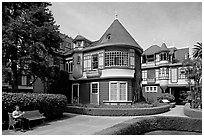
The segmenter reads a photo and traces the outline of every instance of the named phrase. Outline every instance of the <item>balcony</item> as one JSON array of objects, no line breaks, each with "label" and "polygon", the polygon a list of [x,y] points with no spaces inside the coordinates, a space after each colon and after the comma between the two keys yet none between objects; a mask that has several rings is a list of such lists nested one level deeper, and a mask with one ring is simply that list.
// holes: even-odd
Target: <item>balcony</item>
[{"label": "balcony", "polygon": [[87,71],[86,74],[87,78],[91,78],[100,77],[102,73],[102,71],[100,70],[89,70],[91,71]]}]

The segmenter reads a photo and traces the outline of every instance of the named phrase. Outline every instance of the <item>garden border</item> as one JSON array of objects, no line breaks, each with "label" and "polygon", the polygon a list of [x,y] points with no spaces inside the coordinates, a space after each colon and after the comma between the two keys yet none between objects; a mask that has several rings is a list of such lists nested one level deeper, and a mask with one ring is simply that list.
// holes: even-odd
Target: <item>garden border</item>
[{"label": "garden border", "polygon": [[194,118],[198,118],[202,119],[202,109],[194,109],[190,108],[190,103],[186,103],[184,107],[184,113],[186,116]]},{"label": "garden border", "polygon": [[139,135],[149,132],[157,130],[163,130],[176,131],[180,131],[193,132],[202,133],[202,119],[198,119],[186,117],[182,117],[166,116],[151,116],[153,117],[148,117],[136,118],[120,123],[109,128],[103,129],[102,131],[94,133],[96,134],[95,135]]},{"label": "garden border", "polygon": [[166,112],[170,110],[170,105],[165,105],[156,107],[148,108],[90,108],[75,106],[67,106],[65,112],[72,113],[87,115],[102,116],[135,116],[148,115],[152,115]]}]

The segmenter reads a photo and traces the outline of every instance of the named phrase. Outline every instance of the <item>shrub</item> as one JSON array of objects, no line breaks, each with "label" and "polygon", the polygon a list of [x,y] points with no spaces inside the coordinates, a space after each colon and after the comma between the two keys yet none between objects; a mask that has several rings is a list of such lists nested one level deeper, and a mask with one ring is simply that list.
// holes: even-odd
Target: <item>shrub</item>
[{"label": "shrub", "polygon": [[42,113],[44,113],[44,116],[49,119],[55,118],[59,116],[63,113],[65,109],[67,104],[67,100],[66,96],[58,94],[44,94],[30,93],[24,94],[26,93],[7,93],[3,92],[2,97],[2,103],[3,121],[7,121],[8,119],[8,112],[12,112],[14,109],[15,105],[18,105],[22,111],[38,110]]},{"label": "shrub", "polygon": [[161,95],[157,97],[157,99],[160,103],[163,99],[166,99],[171,102],[173,102],[175,99],[176,98],[172,95],[168,93],[165,93],[161,94]]},{"label": "shrub", "polygon": [[93,108],[89,107],[71,106],[67,106],[66,108],[66,112],[70,113],[74,113],[86,115],[106,116],[133,116],[146,115],[150,115],[162,113],[168,111],[169,111],[170,105],[164,105],[162,106],[155,107],[143,108],[112,108]]},{"label": "shrub", "polygon": [[104,129],[101,131],[95,133],[95,135],[139,135],[149,132],[157,130],[184,131],[189,132],[193,132],[202,133],[202,119],[197,119],[185,117],[181,117],[165,116],[154,116],[152,117],[148,117],[136,118],[129,120],[123,122],[115,125],[111,127]]}]

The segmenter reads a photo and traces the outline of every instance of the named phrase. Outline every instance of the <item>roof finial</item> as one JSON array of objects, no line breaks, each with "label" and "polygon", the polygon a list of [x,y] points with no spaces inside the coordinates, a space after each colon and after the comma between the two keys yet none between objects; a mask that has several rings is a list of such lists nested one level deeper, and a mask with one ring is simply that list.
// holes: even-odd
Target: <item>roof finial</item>
[{"label": "roof finial", "polygon": [[156,43],[156,38],[154,38],[153,41],[153,45],[157,44]]},{"label": "roof finial", "polygon": [[172,44],[174,48],[175,47],[174,42],[173,40]]},{"label": "roof finial", "polygon": [[165,43],[165,37],[163,37],[163,43]]},{"label": "roof finial", "polygon": [[118,19],[118,15],[116,9],[115,12],[115,19]]}]

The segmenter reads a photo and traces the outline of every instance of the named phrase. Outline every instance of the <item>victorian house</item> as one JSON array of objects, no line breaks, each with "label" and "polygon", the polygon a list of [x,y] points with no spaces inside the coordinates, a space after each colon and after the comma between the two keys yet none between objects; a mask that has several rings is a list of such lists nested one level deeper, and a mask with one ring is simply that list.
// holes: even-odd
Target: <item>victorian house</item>
[{"label": "victorian house", "polygon": [[73,41],[73,48],[69,51],[64,54],[65,61],[65,69],[70,73],[71,87],[72,91],[68,91],[71,98],[71,103],[94,104],[107,104],[114,105],[131,104],[133,99],[138,100],[140,96],[139,97],[139,92],[134,93],[136,88],[140,88],[141,78],[141,55],[143,50],[140,46],[117,19],[116,18],[99,40],[95,41],[91,41],[81,35],[77,35]]},{"label": "victorian house", "polygon": [[167,48],[166,44],[164,42],[161,46],[161,47],[157,45],[153,45],[146,49],[142,55],[142,85],[143,93],[144,97],[148,100],[154,100],[162,93],[169,93],[175,96],[176,102],[179,102],[182,95],[184,93],[189,90],[188,86],[188,82],[185,73],[185,67],[183,67],[182,62],[189,57],[189,48],[184,48],[178,49],[175,47]]}]

